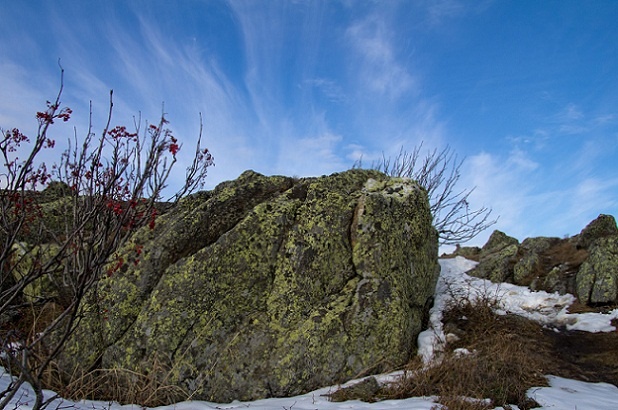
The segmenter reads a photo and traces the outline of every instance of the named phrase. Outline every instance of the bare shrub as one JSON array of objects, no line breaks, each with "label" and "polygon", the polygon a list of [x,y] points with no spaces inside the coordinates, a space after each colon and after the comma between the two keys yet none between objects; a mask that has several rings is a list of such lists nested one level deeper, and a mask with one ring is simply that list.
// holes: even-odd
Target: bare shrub
[{"label": "bare shrub", "polygon": [[[60,87],[56,100],[47,103],[46,110],[37,113],[38,131],[32,140],[15,128],[3,130],[0,139],[0,151],[3,161],[0,173],[0,359],[3,366],[15,377],[7,389],[0,393],[0,408],[4,408],[24,382],[30,382],[37,396],[32,408],[43,408],[43,377],[79,323],[78,309],[83,297],[103,275],[111,276],[127,262],[113,255],[135,231],[143,227],[154,228],[157,215],[189,193],[202,186],[213,159],[209,151],[200,147],[199,139],[183,184],[162,206],[162,196],[182,145],[168,128],[164,113],[157,124],[148,124],[141,130],[141,119],[136,120],[135,131],[130,131],[124,126],[111,126],[113,102],[111,91],[107,123],[98,138],[92,130],[92,122],[83,138],[71,137],[67,150],[61,154],[59,162],[49,167],[40,160],[42,151],[54,149],[55,141],[49,134],[50,127],[57,121],[69,121],[72,110],[61,106],[60,98],[63,90],[63,70]],[[133,263],[139,263],[140,248],[136,248]]]},{"label": "bare shrub", "polygon": [[[453,245],[468,242],[498,221],[490,218],[492,209],[484,207],[475,210],[470,207],[468,200],[475,188],[459,190],[456,186],[461,176],[461,167],[464,160],[459,160],[449,146],[441,150],[435,149],[422,158],[421,153],[422,143],[411,152],[407,151],[402,147],[395,157],[384,157],[380,160],[372,163],[370,168],[377,170],[394,177],[410,178],[417,181],[428,193],[434,228],[438,230],[440,245]],[[362,168],[362,159],[353,164],[355,168]]]}]

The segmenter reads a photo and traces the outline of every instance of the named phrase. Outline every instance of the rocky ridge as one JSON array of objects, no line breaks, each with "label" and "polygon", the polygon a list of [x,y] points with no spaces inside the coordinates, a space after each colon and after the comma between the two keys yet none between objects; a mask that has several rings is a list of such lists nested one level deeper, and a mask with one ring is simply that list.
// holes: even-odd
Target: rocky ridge
[{"label": "rocky ridge", "polygon": [[494,282],[506,282],[529,287],[533,290],[541,290],[563,294],[570,293],[576,296],[581,304],[591,306],[614,305],[618,302],[618,230],[614,217],[610,215],[601,215],[588,224],[579,234],[569,238],[545,237],[528,238],[521,242],[499,231],[494,231],[487,242],[482,248],[472,247],[460,247],[453,253],[480,262],[469,274],[477,277],[489,279]]}]

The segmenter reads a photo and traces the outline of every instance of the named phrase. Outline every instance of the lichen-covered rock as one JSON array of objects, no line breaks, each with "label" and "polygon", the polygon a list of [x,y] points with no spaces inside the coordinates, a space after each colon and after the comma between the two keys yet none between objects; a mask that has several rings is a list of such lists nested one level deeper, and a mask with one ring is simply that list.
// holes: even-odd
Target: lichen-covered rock
[{"label": "lichen-covered rock", "polygon": [[496,282],[512,281],[513,273],[513,267],[517,253],[519,243],[517,239],[508,236],[499,230],[493,232],[488,241],[483,247],[479,254],[479,264],[469,274]]},{"label": "lichen-covered rock", "polygon": [[470,273],[471,275],[488,279],[494,282],[508,282],[512,281],[513,275],[513,266],[515,263],[518,247],[516,244],[512,244],[505,247],[495,253],[488,254],[480,259],[480,263]]},{"label": "lichen-covered rock", "polygon": [[455,250],[450,254],[444,254],[440,257],[453,258],[457,256],[461,256],[467,259],[479,262],[481,252],[481,248],[475,246],[471,247],[462,247],[457,245]]},{"label": "lichen-covered rock", "polygon": [[83,320],[60,361],[66,371],[100,368],[123,368],[142,373],[157,372],[162,382],[175,384],[190,392],[194,399],[221,401],[299,394],[325,385],[339,383],[368,371],[381,371],[406,362],[414,351],[426,303],[433,294],[438,275],[436,230],[432,228],[427,193],[411,180],[391,178],[374,171],[355,170],[320,178],[267,177],[248,171],[235,181],[225,182],[212,191],[192,196],[157,221],[155,230],[141,229],[119,253],[127,263],[122,270],[103,280],[82,306]]},{"label": "lichen-covered rock", "polygon": [[499,252],[508,247],[514,245],[519,245],[519,241],[515,238],[509,236],[499,230],[495,230],[491,235],[486,244],[482,247],[481,252],[486,255],[493,253]]},{"label": "lichen-covered rock", "polygon": [[524,240],[518,250],[520,256],[513,267],[513,277],[514,283],[525,285],[530,285],[534,280],[538,278],[542,271],[544,263],[542,254],[561,240],[558,238],[536,237],[534,238],[528,238]]},{"label": "lichen-covered rock", "polygon": [[601,238],[618,235],[618,229],[614,216],[602,214],[587,225],[581,232],[581,233],[574,238],[576,243],[579,248],[588,248],[596,241]]},{"label": "lichen-covered rock", "polygon": [[613,303],[618,300],[618,234],[610,236],[606,236],[594,241],[589,250],[589,257],[582,264],[577,274],[576,282],[577,286],[577,293],[581,302],[589,304],[602,304]]},{"label": "lichen-covered rock", "polygon": [[[13,244],[11,262],[13,266],[12,273],[14,283],[16,283],[28,275],[31,275],[33,270],[33,264],[42,264],[48,262],[51,256],[56,254],[57,250],[57,245],[51,244],[44,244],[33,246],[23,242],[18,242]],[[56,270],[52,270],[45,275],[38,276],[24,287],[21,295],[23,301],[30,303],[38,300],[51,299],[61,300],[59,293],[60,289],[55,285],[60,281],[59,273],[60,267]]]},{"label": "lichen-covered rock", "polygon": [[489,279],[496,282],[509,282],[530,287],[534,290],[575,294],[583,304],[593,305],[618,303],[618,229],[614,217],[609,215],[601,215],[583,229],[581,233],[571,238],[564,239],[539,237],[526,239],[519,246],[515,240],[498,231],[494,232],[487,243],[478,254],[479,264],[468,273],[475,276]]}]

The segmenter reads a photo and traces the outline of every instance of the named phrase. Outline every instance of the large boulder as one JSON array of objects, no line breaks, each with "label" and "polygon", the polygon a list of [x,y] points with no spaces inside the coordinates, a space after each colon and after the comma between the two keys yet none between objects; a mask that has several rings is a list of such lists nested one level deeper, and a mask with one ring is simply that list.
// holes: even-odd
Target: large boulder
[{"label": "large boulder", "polygon": [[[612,215],[601,215],[583,229],[581,233],[570,238],[549,238],[545,237],[527,238],[520,245],[515,238],[510,238],[498,231],[494,232],[486,245],[475,254],[480,263],[469,274],[488,279],[497,282],[508,282],[529,287],[534,290],[574,294],[581,303],[591,305],[604,305],[618,303],[618,228]],[[460,253],[466,248],[462,248],[457,250]]]},{"label": "large boulder", "polygon": [[120,368],[143,374],[156,373],[162,383],[176,385],[191,393],[191,398],[221,402],[300,394],[322,386],[340,383],[370,371],[380,372],[405,363],[415,351],[415,342],[428,301],[432,297],[439,272],[437,234],[433,226],[426,192],[412,180],[391,178],[375,171],[354,170],[317,178],[266,177],[250,171],[210,191],[193,195],[156,220],[155,229],[142,228],[118,254],[126,264],[99,283],[96,290],[86,297],[81,309],[83,318],[60,360],[60,367],[67,372]]}]

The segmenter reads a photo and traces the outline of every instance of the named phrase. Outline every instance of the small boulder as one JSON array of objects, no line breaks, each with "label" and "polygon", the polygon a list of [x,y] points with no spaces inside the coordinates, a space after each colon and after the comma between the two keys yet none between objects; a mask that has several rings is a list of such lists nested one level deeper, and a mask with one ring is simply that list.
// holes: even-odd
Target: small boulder
[{"label": "small boulder", "polygon": [[589,223],[578,235],[573,238],[578,248],[588,248],[599,239],[605,237],[618,235],[618,228],[614,217],[610,215],[601,214],[594,220]]},{"label": "small boulder", "polygon": [[533,238],[528,238],[524,240],[518,250],[519,257],[513,268],[513,277],[514,283],[528,286],[537,278],[541,275],[544,268],[544,257],[541,255],[561,240],[558,238],[537,237]]},{"label": "small boulder", "polygon": [[328,396],[331,402],[342,402],[352,400],[358,400],[371,403],[376,401],[376,394],[380,391],[381,387],[376,378],[372,376],[350,386],[344,387],[329,395]]},{"label": "small boulder", "polygon": [[582,264],[576,276],[577,295],[582,303],[593,305],[616,303],[618,300],[618,234],[596,238],[593,242],[589,249],[589,256]]},{"label": "small boulder", "polygon": [[456,249],[450,254],[444,254],[440,256],[443,258],[453,258],[457,256],[463,257],[469,260],[477,261],[478,263],[480,256],[481,252],[481,248],[475,246],[473,247],[462,247],[456,244]]},{"label": "small boulder", "polygon": [[499,230],[495,230],[490,237],[485,245],[481,248],[482,257],[494,253],[500,252],[505,248],[509,247],[513,245],[519,245],[519,241],[515,238],[509,236]]},{"label": "small boulder", "polygon": [[496,282],[512,281],[513,275],[513,267],[516,262],[516,257],[519,243],[517,239],[508,236],[502,232],[497,230],[493,232],[488,241],[483,247],[479,254],[479,264],[472,270],[469,273],[474,276],[487,279]]}]

